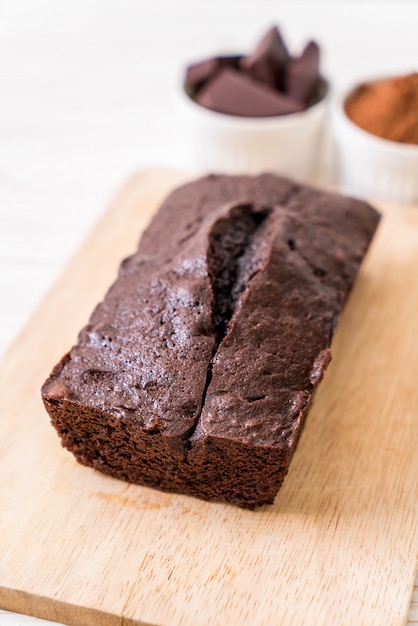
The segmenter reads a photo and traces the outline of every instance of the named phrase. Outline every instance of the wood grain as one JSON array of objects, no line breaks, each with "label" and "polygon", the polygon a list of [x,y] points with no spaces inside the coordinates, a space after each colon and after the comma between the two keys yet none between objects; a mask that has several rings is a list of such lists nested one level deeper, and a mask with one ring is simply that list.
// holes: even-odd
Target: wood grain
[{"label": "wood grain", "polygon": [[134,249],[138,235],[167,191],[185,178],[184,174],[157,170],[142,172],[127,185],[5,357],[0,370],[0,502],[7,502],[0,515],[0,606],[74,625],[153,624],[164,625],[279,624],[400,625],[406,622],[412,592],[418,544],[417,478],[418,334],[418,211],[386,207],[385,217],[342,318],[333,343],[334,359],[317,395],[286,483],[274,505],[252,513],[221,504],[211,504],[122,483],[80,466],[61,447],[41,403],[39,389],[50,368],[69,346],[115,275],[120,259]]}]

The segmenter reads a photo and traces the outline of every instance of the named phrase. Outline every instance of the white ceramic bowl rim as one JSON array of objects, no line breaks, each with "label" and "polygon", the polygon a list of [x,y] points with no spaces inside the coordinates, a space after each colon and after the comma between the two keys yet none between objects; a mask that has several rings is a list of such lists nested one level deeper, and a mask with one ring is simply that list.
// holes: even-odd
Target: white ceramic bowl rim
[{"label": "white ceramic bowl rim", "polygon": [[347,114],[345,108],[345,104],[348,99],[362,84],[376,82],[384,79],[380,78],[368,80],[363,80],[358,83],[335,98],[332,107],[340,123],[344,124],[346,128],[356,135],[360,139],[365,142],[372,144],[376,147],[388,151],[390,150],[393,154],[397,153],[404,156],[409,155],[412,157],[418,157],[418,145],[404,143],[391,140],[380,137],[363,129],[350,119]]},{"label": "white ceramic bowl rim", "polygon": [[183,80],[180,81],[181,88],[176,90],[182,104],[187,107],[195,115],[199,116],[207,121],[212,121],[218,124],[232,126],[237,129],[242,128],[248,129],[250,127],[255,129],[275,127],[279,124],[283,126],[298,124],[304,119],[315,116],[319,112],[328,104],[330,93],[330,88],[329,81],[323,77],[320,77],[324,84],[325,93],[323,97],[317,102],[303,111],[279,116],[263,117],[254,117],[236,116],[217,112],[202,106],[197,103],[187,94]]}]

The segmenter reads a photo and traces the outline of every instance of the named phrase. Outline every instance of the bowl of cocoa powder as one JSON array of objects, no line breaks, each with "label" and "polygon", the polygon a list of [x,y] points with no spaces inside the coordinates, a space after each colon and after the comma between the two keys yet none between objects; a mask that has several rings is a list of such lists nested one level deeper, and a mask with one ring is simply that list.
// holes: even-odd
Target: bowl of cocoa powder
[{"label": "bowl of cocoa powder", "polygon": [[364,82],[351,89],[336,102],[333,113],[333,127],[337,158],[338,180],[341,187],[346,192],[373,198],[403,203],[418,203],[418,72],[402,75]]}]

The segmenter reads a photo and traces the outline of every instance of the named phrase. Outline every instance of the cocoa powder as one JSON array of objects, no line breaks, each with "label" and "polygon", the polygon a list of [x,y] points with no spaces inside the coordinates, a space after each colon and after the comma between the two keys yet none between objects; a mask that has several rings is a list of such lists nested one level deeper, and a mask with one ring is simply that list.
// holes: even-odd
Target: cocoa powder
[{"label": "cocoa powder", "polygon": [[394,141],[411,144],[418,144],[418,73],[412,73],[407,75],[392,78],[361,85],[349,99],[346,104],[346,112],[352,121],[365,130],[380,137]]}]

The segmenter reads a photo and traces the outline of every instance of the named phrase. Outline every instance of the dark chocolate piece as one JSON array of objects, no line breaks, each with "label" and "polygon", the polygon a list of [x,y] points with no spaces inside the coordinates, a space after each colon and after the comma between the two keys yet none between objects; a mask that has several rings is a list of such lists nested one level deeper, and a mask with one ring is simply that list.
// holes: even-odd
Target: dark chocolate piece
[{"label": "dark chocolate piece", "polygon": [[300,186],[284,178],[266,175],[255,177],[210,176],[177,189],[165,201],[142,237],[137,252],[122,263],[118,278],[79,335],[78,342],[53,371],[42,390],[43,401],[64,446],[73,452],[78,461],[112,476],[135,483],[210,500],[221,500],[249,508],[272,502],[287,473],[314,392],[330,359],[330,343],[337,320],[378,222],[378,213],[364,202]]},{"label": "dark chocolate piece", "polygon": [[278,27],[273,27],[263,37],[252,54],[245,56],[217,57],[199,62],[189,66],[186,72],[185,88],[189,96],[201,105],[213,110],[228,114],[249,117],[262,117],[283,115],[300,111],[317,102],[325,95],[326,83],[320,79],[319,68],[319,47],[314,41],[310,41],[299,58],[292,58],[289,54]]},{"label": "dark chocolate piece", "polygon": [[222,67],[230,67],[234,68],[238,67],[241,56],[234,55],[236,56],[223,56],[211,58],[198,62],[189,66],[186,70],[186,79],[185,77],[186,86],[195,94],[201,86],[216,74]]},{"label": "dark chocolate piece", "polygon": [[240,68],[245,72],[257,80],[274,88],[282,89],[284,69],[290,58],[289,54],[280,32],[277,27],[272,27],[263,37],[252,54],[243,58],[240,63]]},{"label": "dark chocolate piece", "polygon": [[262,117],[277,116],[301,111],[305,108],[303,104],[283,94],[279,94],[269,87],[234,69],[224,68],[214,78],[204,85],[196,97],[196,102],[205,107],[218,112],[231,115],[251,117]]},{"label": "dark chocolate piece", "polygon": [[312,41],[307,44],[300,58],[291,59],[286,68],[285,81],[285,90],[287,94],[295,99],[308,105],[315,94],[320,79],[319,66],[320,53],[318,44]]}]

